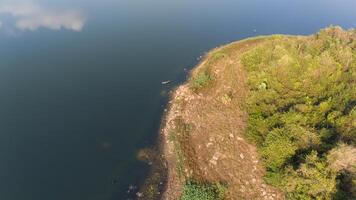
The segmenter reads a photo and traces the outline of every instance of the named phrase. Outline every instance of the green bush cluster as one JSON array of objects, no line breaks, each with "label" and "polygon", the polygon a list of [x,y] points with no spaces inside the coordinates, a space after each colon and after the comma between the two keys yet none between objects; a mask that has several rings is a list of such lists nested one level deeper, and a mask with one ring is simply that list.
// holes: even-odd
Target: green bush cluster
[{"label": "green bush cluster", "polygon": [[328,199],[335,198],[339,194],[343,187],[340,183],[339,177],[341,172],[330,169],[326,160],[327,154],[341,142],[354,146],[356,141],[356,30],[345,31],[337,27],[329,27],[310,37],[284,37],[272,38],[262,45],[245,53],[242,58],[242,62],[248,73],[249,95],[247,99],[247,105],[249,116],[247,128],[247,136],[257,144],[261,152],[267,170],[266,181],[282,188],[287,192],[286,196],[292,199]]},{"label": "green bush cluster", "polygon": [[198,90],[206,86],[211,82],[212,78],[208,70],[203,70],[205,71],[200,72],[195,76],[193,77],[191,82],[191,86],[193,90]]},{"label": "green bush cluster", "polygon": [[219,184],[207,184],[199,183],[192,181],[188,181],[184,186],[182,195],[180,199],[181,200],[219,200],[223,199],[226,191],[226,189],[223,185]]}]

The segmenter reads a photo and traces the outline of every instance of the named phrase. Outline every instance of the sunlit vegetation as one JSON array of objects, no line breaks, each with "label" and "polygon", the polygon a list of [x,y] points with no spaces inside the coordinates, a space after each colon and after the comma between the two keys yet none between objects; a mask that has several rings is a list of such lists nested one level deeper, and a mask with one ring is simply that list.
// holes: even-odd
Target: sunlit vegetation
[{"label": "sunlit vegetation", "polygon": [[184,185],[183,192],[181,198],[181,200],[220,200],[224,198],[225,193],[226,189],[223,185],[219,184],[213,184],[215,185],[207,184],[203,184],[189,181]]},{"label": "sunlit vegetation", "polygon": [[[247,107],[249,116],[246,134],[250,139],[256,143],[264,160],[267,172],[265,178],[267,182],[284,190],[288,199],[355,199],[355,173],[356,111],[356,30],[345,31],[337,27],[330,27],[310,37],[281,37],[275,38],[256,48],[245,53],[242,59],[242,63],[247,71],[248,77],[249,94],[247,100]],[[347,154],[347,158],[341,156]]]},{"label": "sunlit vegetation", "polygon": [[196,92],[207,87],[212,85],[214,78],[212,74],[211,69],[216,63],[222,60],[227,57],[227,53],[226,55],[223,50],[222,50],[218,48],[207,54],[205,60],[204,58],[204,63],[200,64],[203,66],[198,67],[196,71],[194,71],[189,81],[190,88]]},{"label": "sunlit vegetation", "polygon": [[198,90],[206,86],[211,82],[212,78],[210,74],[206,69],[205,71],[199,72],[196,76],[192,78],[191,85],[192,89],[194,90]]}]

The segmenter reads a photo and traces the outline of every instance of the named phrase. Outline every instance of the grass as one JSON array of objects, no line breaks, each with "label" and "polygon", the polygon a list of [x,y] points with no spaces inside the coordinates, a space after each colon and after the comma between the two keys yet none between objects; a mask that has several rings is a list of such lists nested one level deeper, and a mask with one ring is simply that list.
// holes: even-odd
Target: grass
[{"label": "grass", "polygon": [[169,141],[173,142],[174,148],[174,153],[176,157],[176,169],[180,178],[183,178],[184,176],[184,164],[185,158],[184,153],[181,146],[181,143],[178,141],[177,132],[175,132],[171,131],[169,134]]},{"label": "grass", "polygon": [[[226,192],[226,196],[234,195],[243,198],[247,196],[244,191],[240,191],[239,183],[242,179],[244,183],[250,180],[250,176],[245,176],[245,172],[251,169],[234,169],[232,173],[227,173],[223,166],[231,167],[240,165],[240,160],[234,158],[240,157],[242,151],[247,151],[240,144],[236,149],[235,147],[237,140],[232,140],[230,136],[232,132],[238,138],[242,137],[243,132],[242,129],[244,123],[243,119],[244,115],[240,108],[246,89],[243,82],[244,76],[238,57],[231,56],[236,54],[241,55],[245,51],[262,42],[264,40],[247,40],[243,42],[218,48],[211,51],[197,68],[193,70],[187,84],[179,88],[176,93],[171,112],[175,118],[170,119],[166,132],[169,140],[173,147],[173,157],[172,166],[176,171],[174,180],[176,184],[182,186],[178,188],[173,193],[179,195],[182,190],[183,194],[181,200],[217,199],[229,199],[221,194]],[[232,179],[223,186],[215,183],[224,182]],[[228,120],[228,118],[235,118],[238,120]],[[218,164],[214,164],[213,157]],[[186,180],[194,180],[197,182],[192,181],[186,182]],[[226,143],[227,140],[232,142]],[[214,152],[218,152],[215,156]]]},{"label": "grass", "polygon": [[206,59],[205,57],[204,61],[205,61],[203,65],[199,68],[197,72],[193,74],[190,80],[190,86],[193,91],[198,91],[204,88],[205,88],[213,82],[214,78],[211,72],[211,70],[215,64],[221,60],[228,57],[228,55],[224,50],[224,48],[217,48],[208,54]]},{"label": "grass", "polygon": [[223,185],[219,184],[209,184],[199,183],[192,181],[188,181],[185,185],[183,191],[183,193],[180,199],[181,200],[221,200],[225,197],[226,189]]},{"label": "grass", "polygon": [[205,70],[201,72],[200,72],[195,76],[192,78],[191,85],[192,89],[196,91],[205,87],[211,83],[212,79],[212,77],[208,71],[209,70]]},{"label": "grass", "polygon": [[175,121],[176,124],[176,128],[169,133],[169,141],[173,142],[174,146],[174,153],[176,157],[176,161],[177,161],[176,167],[178,174],[182,180],[185,176],[185,166],[187,162],[183,144],[184,144],[184,140],[194,128],[191,124],[185,123],[181,118],[177,118]]}]

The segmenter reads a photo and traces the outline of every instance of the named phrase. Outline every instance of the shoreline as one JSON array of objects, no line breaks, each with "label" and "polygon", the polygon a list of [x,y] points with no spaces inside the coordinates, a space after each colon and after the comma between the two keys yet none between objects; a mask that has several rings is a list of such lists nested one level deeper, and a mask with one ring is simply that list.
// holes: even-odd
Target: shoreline
[{"label": "shoreline", "polygon": [[[157,143],[157,154],[162,159],[159,159],[160,163],[154,163],[150,173],[150,178],[153,172],[157,170],[158,166],[164,166],[165,173],[161,177],[165,177],[164,184],[160,186],[162,189],[156,199],[169,200],[178,200],[182,191],[183,186],[187,178],[177,172],[178,162],[179,162],[175,150],[176,148],[174,143],[169,139],[171,130],[176,128],[175,120],[178,118],[182,110],[179,100],[186,99],[202,98],[202,94],[197,94],[191,91],[190,84],[191,79],[195,76],[197,72],[203,68],[212,58],[213,54],[225,49],[234,48],[242,48],[241,54],[254,47],[262,43],[266,40],[284,37],[296,37],[294,38],[308,37],[298,35],[294,36],[290,35],[281,35],[277,34],[275,35],[265,35],[247,38],[219,46],[208,51],[203,57],[189,72],[184,82],[183,82],[175,87],[170,91],[166,108],[162,116]],[[269,189],[277,199],[282,199],[276,190],[272,189]],[[183,173],[188,176],[194,174],[188,170]],[[244,139],[243,134],[240,138]],[[137,198],[141,200],[145,198]],[[260,174],[263,174],[262,169]],[[263,190],[265,194],[267,191]]]},{"label": "shoreline", "polygon": [[[156,142],[150,147],[142,149],[139,153],[143,151],[148,151],[149,156],[143,156],[138,155],[139,159],[147,163],[152,163],[151,168],[149,172],[147,177],[139,187],[137,198],[139,200],[143,200],[147,197],[147,193],[151,193],[147,190],[153,185],[157,185],[157,181],[153,181],[149,180],[154,176],[154,173],[158,170],[164,170],[163,176],[161,173],[160,180],[162,180],[159,184],[161,192],[158,192],[158,195],[149,200],[164,200],[169,199],[173,200],[178,198],[178,194],[173,191],[177,191],[177,188],[173,189],[169,189],[172,182],[172,176],[176,178],[176,173],[174,173],[174,166],[169,165],[173,165],[174,159],[169,151],[170,148],[172,148],[169,144],[168,134],[165,130],[167,126],[168,120],[169,115],[173,112],[172,108],[174,107],[174,101],[176,97],[177,90],[181,87],[187,84],[188,80],[192,77],[192,72],[206,61],[208,55],[213,51],[224,46],[231,44],[231,43],[224,45],[220,47],[217,47],[205,53],[202,58],[187,74],[184,81],[178,85],[174,86],[168,93],[168,99],[164,110],[161,118],[158,136]],[[164,184],[160,184],[162,182]]]},{"label": "shoreline", "polygon": [[[169,100],[167,107],[167,112],[165,112],[163,117],[162,124],[160,131],[160,135],[162,144],[160,144],[166,160],[165,161],[167,165],[167,180],[161,199],[166,200],[176,200],[180,197],[184,183],[187,179],[185,176],[181,177],[177,171],[178,163],[178,159],[174,152],[176,148],[174,142],[170,141],[169,138],[170,131],[176,127],[175,121],[179,116],[182,109],[179,102],[182,99],[187,99],[194,98],[195,94],[190,91],[189,82],[192,78],[211,58],[213,54],[227,48],[234,46],[241,46],[248,45],[248,43],[272,37],[273,36],[257,36],[259,37],[248,38],[241,40],[229,43],[213,49],[208,52],[204,55],[202,60],[190,71],[185,82],[177,87],[171,92]],[[186,174],[192,173],[185,171]]]}]

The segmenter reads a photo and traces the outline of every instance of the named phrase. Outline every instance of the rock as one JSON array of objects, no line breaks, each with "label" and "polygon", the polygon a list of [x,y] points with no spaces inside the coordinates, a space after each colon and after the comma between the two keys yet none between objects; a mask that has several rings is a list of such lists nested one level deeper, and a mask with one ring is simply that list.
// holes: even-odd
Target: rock
[{"label": "rock", "polygon": [[239,141],[243,141],[244,139],[240,137],[237,137],[238,142]]},{"label": "rock", "polygon": [[217,162],[219,158],[219,153],[218,152],[214,154],[212,158],[209,162],[214,165],[217,165]]},{"label": "rock", "polygon": [[240,157],[242,159],[244,159],[244,156],[241,152]]},{"label": "rock", "polygon": [[209,161],[209,162],[214,165],[217,165],[217,161],[212,159]]},{"label": "rock", "polygon": [[142,192],[138,192],[136,193],[137,197],[143,197],[143,193]]}]

